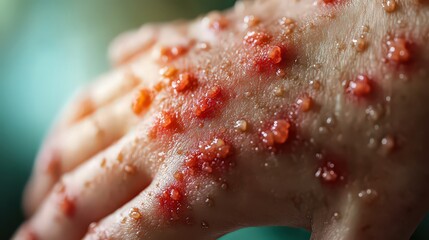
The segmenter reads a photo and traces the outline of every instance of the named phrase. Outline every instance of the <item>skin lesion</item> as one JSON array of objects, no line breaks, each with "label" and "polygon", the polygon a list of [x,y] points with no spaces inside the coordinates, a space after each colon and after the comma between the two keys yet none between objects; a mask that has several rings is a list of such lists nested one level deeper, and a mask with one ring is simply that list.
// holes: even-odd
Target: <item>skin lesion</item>
[{"label": "skin lesion", "polygon": [[[133,238],[154,237],[165,238],[179,233],[194,239],[200,236],[213,236],[234,228],[237,221],[245,226],[264,225],[288,225],[312,229],[315,239],[359,239],[408,236],[426,208],[416,196],[424,195],[427,187],[412,182],[427,179],[426,142],[428,113],[425,107],[429,58],[425,35],[421,33],[429,21],[427,6],[418,1],[315,1],[267,1],[239,3],[234,10],[211,14],[205,18],[179,26],[186,38],[174,43],[168,41],[151,43],[151,47],[145,48],[147,42],[143,40],[141,48],[134,45],[115,58],[130,60],[134,71],[150,60],[156,73],[149,81],[138,80],[141,84],[127,106],[138,120],[132,131],[133,142],[119,150],[123,155],[119,165],[124,166],[119,174],[109,167],[112,176],[137,175],[145,170],[143,162],[149,159],[156,169],[145,182],[153,182],[136,198],[99,223],[87,236],[98,239],[110,236],[120,238],[124,233]],[[375,229],[385,229],[402,215],[411,221],[387,233]],[[415,204],[421,211],[403,212]],[[98,161],[96,167],[106,168],[106,162]],[[162,34],[157,29],[151,41]],[[70,209],[70,204],[65,204],[62,209]],[[408,18],[413,13],[414,22]],[[83,211],[76,206],[75,212]]]},{"label": "skin lesion", "polygon": [[[390,154],[396,147],[395,129],[381,125],[390,117],[389,112],[377,113],[374,107],[381,103],[383,109],[392,110],[391,99],[394,93],[385,91],[382,72],[387,71],[400,72],[412,67],[412,59],[420,57],[412,53],[409,37],[389,36],[390,29],[395,27],[382,28],[371,25],[365,15],[358,17],[362,25],[353,29],[354,34],[348,35],[338,27],[347,12],[356,13],[353,9],[360,8],[369,3],[353,3],[340,7],[334,11],[328,10],[317,17],[311,25],[295,20],[287,22],[307,27],[298,29],[296,36],[290,36],[289,45],[296,53],[295,63],[288,65],[280,64],[290,56],[282,54],[282,49],[275,44],[271,47],[273,39],[270,35],[281,36],[284,28],[278,26],[272,30],[264,31],[264,21],[258,20],[251,21],[249,16],[244,16],[244,22],[252,27],[258,26],[258,31],[250,31],[244,34],[242,46],[238,42],[234,45],[240,51],[234,58],[239,58],[242,53],[244,57],[239,63],[252,67],[243,71],[251,77],[245,80],[257,82],[263,95],[253,97],[263,105],[260,109],[256,108],[256,116],[247,116],[245,125],[253,128],[249,133],[257,136],[259,121],[268,122],[273,118],[275,119],[269,131],[260,131],[262,137],[250,137],[252,142],[261,141],[269,146],[276,144],[287,144],[289,121],[274,117],[286,108],[286,118],[293,118],[297,113],[289,109],[298,108],[300,117],[295,127],[304,132],[308,142],[322,148],[333,146],[320,143],[333,136],[323,136],[326,130],[336,137],[332,142],[340,142],[340,146],[358,148],[352,152],[340,150],[339,153],[349,156],[344,162],[351,162],[352,173],[347,173],[336,163],[328,159],[321,160],[312,177],[320,179],[322,185],[339,181],[346,181],[346,174],[350,174],[354,182],[359,175],[360,167],[354,161],[370,152]],[[300,81],[286,88],[291,96],[277,100],[275,94],[266,94],[266,89],[279,89],[285,81]],[[386,14],[402,11],[409,6],[391,2],[373,6]],[[313,38],[323,33],[324,30],[349,43],[339,44],[340,41],[330,41],[331,35],[310,47],[305,42],[317,42]],[[377,150],[366,149],[365,145],[356,146],[348,135],[357,136],[360,142],[369,143],[373,141],[379,141]],[[360,134],[354,130],[343,130],[349,126],[357,126],[366,132],[375,127],[382,129],[376,131],[379,136],[375,137]],[[213,117],[217,122],[236,117],[234,114],[227,117],[223,115],[226,109],[213,109]],[[236,86],[244,87],[240,91],[244,90],[245,81],[240,79],[240,75],[235,75],[232,81],[226,83],[229,88]],[[359,191],[358,198],[376,200],[378,194],[363,194],[377,190],[369,189]],[[347,60],[338,63],[332,56],[337,54],[326,54],[327,49],[332,49]],[[272,74],[283,68],[287,75],[273,80]],[[256,51],[255,57],[263,56],[251,64],[253,57],[247,57],[248,51]],[[376,123],[367,120],[373,115],[380,115],[381,120]],[[300,69],[310,65],[307,76],[303,77]],[[216,72],[213,77],[205,76],[205,79],[219,79],[219,75],[228,73]],[[243,69],[242,67],[231,64],[230,69]],[[236,127],[242,130],[244,122],[238,122]],[[356,122],[350,121],[355,114],[359,115]],[[245,96],[247,92],[241,93],[235,92],[236,96]],[[266,82],[258,81],[258,76],[262,76]],[[230,138],[235,138],[238,133],[232,132]],[[319,63],[318,58],[325,59],[324,63]],[[266,69],[274,69],[267,75]],[[251,73],[256,66],[257,74]],[[380,15],[381,19],[392,17]],[[280,108],[269,108],[270,104]],[[326,98],[331,94],[338,97]],[[230,96],[229,101],[233,102],[234,98]],[[326,92],[322,89],[333,89]],[[313,121],[306,120],[311,116]],[[213,54],[218,50],[214,47]],[[335,120],[337,125],[331,125]],[[314,88],[314,81],[318,86]],[[196,117],[202,116],[197,113]]]},{"label": "skin lesion", "polygon": [[[392,27],[382,28],[368,24],[369,20],[365,15],[358,16],[359,22],[352,27],[353,34],[343,33],[339,25],[344,24],[343,18],[349,13],[355,16],[366,4],[385,12],[380,14],[381,21],[390,21],[385,18],[395,18],[395,16],[383,16],[402,11],[410,4],[399,4],[394,1],[385,1],[381,4],[361,3],[347,3],[333,10],[323,7],[322,11],[312,21],[304,22],[281,16],[271,22],[281,23],[272,29],[258,17],[251,15],[244,16],[244,22],[247,28],[256,28],[243,33],[244,37],[242,42],[235,40],[234,48],[239,49],[232,59],[240,58],[242,53],[244,57],[240,63],[253,61],[248,52],[256,51],[256,59],[260,53],[261,58],[255,61],[250,70],[233,64],[222,70],[216,72],[210,71],[214,65],[199,65],[193,68],[204,69],[199,73],[206,74],[196,88],[200,89],[215,79],[227,78],[228,74],[236,69],[244,71],[251,78],[243,80],[244,76],[237,74],[230,81],[220,83],[230,89],[236,86],[244,87],[245,81],[251,81],[258,82],[257,77],[262,76],[268,81],[259,85],[262,89],[266,89],[273,85],[281,85],[272,76],[260,71],[256,74],[248,74],[256,64],[256,69],[263,70],[266,63],[277,72],[283,69],[286,73],[286,77],[282,76],[283,81],[300,81],[287,89],[293,96],[300,92],[310,92],[313,97],[303,93],[301,97],[296,97],[298,108],[302,113],[315,111],[309,114],[322,122],[321,116],[330,110],[340,124],[344,118],[350,118],[347,112],[340,109],[334,109],[340,105],[350,106],[351,109],[359,109],[359,114],[372,111],[361,111],[365,106],[369,107],[380,99],[372,99],[367,97],[377,91],[384,91],[383,87],[374,87],[376,81],[382,77],[382,73],[387,68],[397,72],[397,67],[406,69],[412,57],[409,41],[403,37],[380,37],[380,31],[383,36],[387,36]],[[186,95],[184,99],[184,105],[194,102],[195,115],[186,116],[192,118],[202,118],[207,110],[215,112],[212,117],[216,120],[223,119],[223,109],[214,109],[217,101],[218,87],[213,87],[206,92],[202,91],[190,90],[193,94]],[[169,87],[177,90],[172,95],[179,94],[186,90],[191,78],[187,70],[177,76],[177,72],[181,71],[179,66],[186,62],[195,57],[199,57],[190,51],[177,51],[189,55],[175,54],[184,58],[175,59],[174,67],[166,66],[161,74],[165,77],[174,79]],[[281,40],[287,43],[296,54],[294,63],[286,66],[281,65],[285,58],[292,57],[287,54],[283,57],[282,48],[278,47],[276,42]],[[273,96],[263,95],[269,99],[261,99],[262,104],[275,106],[294,105],[293,97],[277,100]],[[262,134],[266,137],[273,135],[267,143],[276,142],[277,137],[282,144],[284,133],[272,128],[271,134]],[[314,38],[326,31],[333,34],[336,38],[349,43],[339,44],[340,40],[331,42],[332,36],[328,36],[318,43]],[[325,54],[326,49],[335,51],[343,55],[346,60],[338,63],[330,54]],[[387,141],[384,137],[380,144],[390,149],[394,144],[394,140]],[[220,50],[215,46],[209,50],[215,60]],[[310,66],[308,72],[314,72],[302,77],[301,69]],[[324,130],[320,127],[308,135],[320,135]],[[252,117],[247,116],[246,125],[259,125],[251,121]],[[292,28],[297,32],[293,35],[284,35],[285,27],[290,34]],[[325,95],[332,94],[341,98],[331,98],[327,101]],[[227,18],[223,16],[222,25],[226,26]],[[303,129],[313,129],[309,126],[299,126]],[[288,124],[286,120],[277,120],[273,123],[284,122]],[[320,90],[321,86],[325,89],[334,89],[330,91]],[[268,110],[272,115],[276,115],[276,111]],[[317,82],[317,87],[311,87],[313,82]],[[319,63],[318,58],[323,59],[325,63]],[[332,4],[332,1],[325,1],[325,4]],[[216,28],[216,31],[221,31],[225,28]],[[375,125],[372,123],[363,123],[363,125]],[[309,46],[306,42],[317,43]],[[372,75],[361,74],[369,71]],[[262,116],[263,121],[270,120]],[[383,93],[375,93],[379,95],[387,95]],[[234,101],[231,95],[229,101]],[[364,66],[365,59],[369,59]],[[313,109],[313,105],[320,107]],[[280,36],[275,39],[271,36]],[[237,97],[241,93],[235,93]],[[353,98],[346,96],[350,94]]]}]

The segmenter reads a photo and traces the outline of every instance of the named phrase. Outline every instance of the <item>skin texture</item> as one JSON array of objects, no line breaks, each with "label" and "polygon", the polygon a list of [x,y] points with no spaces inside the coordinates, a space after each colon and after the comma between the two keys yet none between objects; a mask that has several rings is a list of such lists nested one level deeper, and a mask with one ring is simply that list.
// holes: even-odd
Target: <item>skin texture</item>
[{"label": "skin texture", "polygon": [[228,232],[247,226],[276,225],[303,227],[312,230],[312,239],[408,239],[429,208],[429,190],[428,133],[429,110],[426,106],[429,74],[429,5],[427,1],[407,0],[397,1],[395,7],[379,1],[291,1],[268,0],[239,2],[233,10],[222,13],[213,13],[196,21],[144,26],[137,31],[125,34],[115,41],[110,51],[114,70],[83,90],[65,109],[41,151],[23,203],[30,219],[16,232],[15,239],[178,239],[214,239]]}]

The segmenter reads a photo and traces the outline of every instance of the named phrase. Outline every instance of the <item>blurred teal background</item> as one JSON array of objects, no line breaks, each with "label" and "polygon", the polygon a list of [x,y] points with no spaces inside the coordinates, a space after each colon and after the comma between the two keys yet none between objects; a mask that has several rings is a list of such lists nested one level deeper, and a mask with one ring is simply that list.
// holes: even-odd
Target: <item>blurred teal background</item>
[{"label": "blurred teal background", "polygon": [[[165,21],[180,18],[191,18],[214,9],[223,9],[233,5],[235,0],[80,0],[0,0],[0,145],[0,239],[8,239],[22,220],[20,202],[22,190],[29,175],[34,157],[46,131],[60,108],[77,87],[89,81],[101,73],[106,72],[109,67],[106,54],[109,42],[120,33],[126,30],[138,28],[142,23],[150,21]],[[282,228],[255,228],[245,229],[226,236],[221,240],[255,240],[267,239],[271,240],[288,239],[298,240],[309,239],[309,234],[303,230]],[[413,239],[418,240],[429,239],[429,220],[416,233]]]}]

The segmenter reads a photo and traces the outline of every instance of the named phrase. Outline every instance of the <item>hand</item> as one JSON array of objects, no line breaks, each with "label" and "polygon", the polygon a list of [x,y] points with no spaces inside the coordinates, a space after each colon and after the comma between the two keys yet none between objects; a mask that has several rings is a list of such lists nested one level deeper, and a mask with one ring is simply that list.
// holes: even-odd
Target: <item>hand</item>
[{"label": "hand", "polygon": [[427,2],[414,0],[392,1],[321,1],[314,4],[313,0],[292,1],[268,0],[238,3],[234,9],[225,13],[213,13],[204,18],[189,22],[145,26],[137,31],[120,37],[112,47],[111,55],[117,67],[112,72],[85,89],[65,110],[43,147],[26,193],[25,206],[30,218],[16,234],[15,239],[35,238],[40,239],[94,239],[213,239],[243,226],[278,225],[311,228],[313,239],[408,239],[429,207],[429,192],[428,129],[429,110],[426,106],[429,72],[429,6]]}]

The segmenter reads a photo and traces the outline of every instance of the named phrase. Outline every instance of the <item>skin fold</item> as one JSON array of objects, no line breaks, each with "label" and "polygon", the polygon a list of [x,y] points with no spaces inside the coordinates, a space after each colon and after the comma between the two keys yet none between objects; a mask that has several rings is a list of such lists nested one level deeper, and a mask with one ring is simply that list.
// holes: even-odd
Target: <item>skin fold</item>
[{"label": "skin fold", "polygon": [[83,90],[66,106],[42,147],[24,197],[24,206],[29,218],[15,234],[14,239],[213,239],[240,228],[251,226],[290,226],[308,228],[312,233],[312,239],[408,239],[429,209],[429,140],[429,109],[426,105],[429,99],[429,2],[420,0],[374,1],[265,0],[238,2],[234,8],[225,12],[214,12],[193,21],[146,25],[115,40],[110,50],[113,69]]}]

